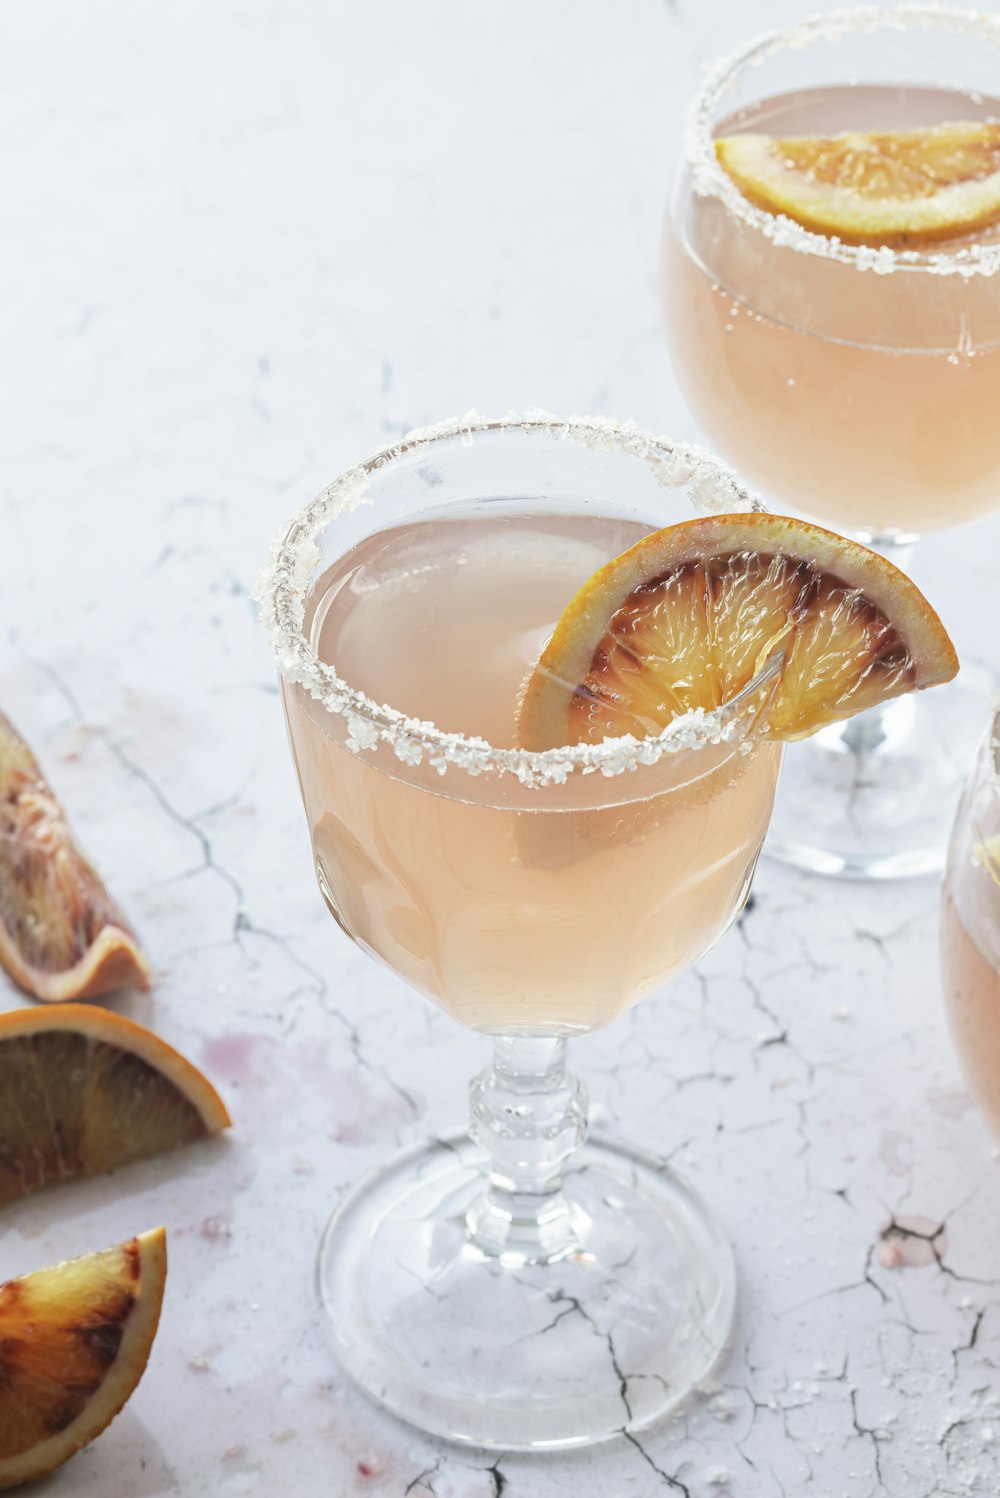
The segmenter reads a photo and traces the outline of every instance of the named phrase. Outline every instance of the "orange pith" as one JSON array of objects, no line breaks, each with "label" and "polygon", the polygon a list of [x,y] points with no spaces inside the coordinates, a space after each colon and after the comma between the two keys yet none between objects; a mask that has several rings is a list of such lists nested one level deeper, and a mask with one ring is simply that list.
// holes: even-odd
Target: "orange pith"
[{"label": "orange pith", "polygon": [[903,248],[974,233],[1000,221],[1000,122],[962,122],[902,131],[852,132],[829,136],[775,137],[750,132],[720,138],[715,142],[718,161],[748,200],[770,213],[785,215],[808,229],[850,243]]},{"label": "orange pith", "polygon": [[630,734],[640,739],[657,733],[684,711],[721,707],[747,686],[776,649],[783,653],[782,675],[767,716],[769,737],[797,738],[900,694],[951,678],[958,662],[941,622],[913,584],[888,562],[857,544],[801,521],[757,513],[699,518],[652,534],[598,571],[567,606],[527,685],[519,710],[519,736],[523,748],[543,749]]},{"label": "orange pith", "polygon": [[207,1079],[181,1055],[149,1031],[116,1014],[86,1005],[66,1004],[42,1010],[28,1008],[0,1015],[0,1206],[62,1180],[97,1174],[193,1142],[230,1125],[226,1107]]},{"label": "orange pith", "polygon": [[28,745],[0,713],[0,962],[20,986],[42,1000],[57,1001],[96,997],[128,982],[148,987],[149,967],[122,913],[74,841],[61,808]]},{"label": "orange pith", "polygon": [[159,1319],[166,1273],[165,1232],[161,1228],[101,1252],[53,1266],[0,1285],[0,1490],[53,1471],[107,1426],[133,1392],[146,1366]]}]

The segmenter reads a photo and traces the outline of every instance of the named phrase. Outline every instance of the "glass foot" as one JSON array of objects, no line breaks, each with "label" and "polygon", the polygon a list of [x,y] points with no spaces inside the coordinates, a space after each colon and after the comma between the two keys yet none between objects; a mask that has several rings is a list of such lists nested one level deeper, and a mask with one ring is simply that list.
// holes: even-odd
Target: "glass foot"
[{"label": "glass foot", "polygon": [[401,1418],[439,1437],[480,1447],[522,1451],[587,1445],[652,1424],[709,1374],[725,1344],[734,1311],[735,1275],[731,1251],[712,1215],[694,1192],[665,1165],[623,1145],[593,1140],[575,1152],[562,1180],[575,1240],[565,1253],[544,1263],[526,1262],[518,1251],[491,1255],[471,1237],[484,1196],[488,1156],[466,1136],[458,1133],[404,1150],[357,1185],[334,1214],[322,1240],[317,1271],[321,1300],[340,1361],[366,1391]]},{"label": "glass foot", "polygon": [[822,731],[800,744],[790,745],[785,755],[778,796],[763,854],[786,864],[828,876],[868,880],[908,877],[941,871],[960,790],[982,732],[997,683],[991,673],[979,667],[963,666],[960,676],[953,683],[891,702],[885,707]]}]

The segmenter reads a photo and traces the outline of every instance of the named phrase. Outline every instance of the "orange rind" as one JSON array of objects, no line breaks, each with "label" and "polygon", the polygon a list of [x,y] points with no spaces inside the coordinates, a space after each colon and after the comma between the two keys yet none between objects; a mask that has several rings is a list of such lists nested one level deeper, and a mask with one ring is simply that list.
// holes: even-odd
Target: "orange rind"
[{"label": "orange rind", "polygon": [[149,986],[149,966],[125,918],[74,840],[60,805],[30,749],[8,720],[0,713],[0,962],[18,985],[39,999],[51,1002],[96,998],[126,984]]},{"label": "orange rind", "polygon": [[827,136],[775,137],[754,132],[724,136],[715,142],[717,160],[748,201],[774,215],[782,214],[808,230],[852,244],[906,248],[971,235],[1000,221],[1000,121],[958,122],[902,131],[851,132]]},{"label": "orange rind", "polygon": [[65,1004],[43,1009],[25,1008],[0,1015],[0,1207],[60,1181],[93,1175],[197,1141],[228,1127],[231,1121],[224,1103],[207,1078],[178,1052],[150,1031],[113,1012],[84,1004]]},{"label": "orange rind", "polygon": [[630,734],[640,739],[659,733],[673,719],[691,710],[719,708],[748,687],[772,655],[780,650],[783,668],[766,716],[769,737],[794,740],[901,694],[951,679],[959,668],[954,648],[937,615],[915,585],[888,561],[857,543],[800,520],[754,512],[697,518],[653,533],[596,572],[568,604],[527,683],[518,712],[519,743],[526,749],[541,750]]},{"label": "orange rind", "polygon": [[166,1234],[162,1227],[116,1246],[0,1284],[0,1490],[49,1474],[100,1434],[130,1398],[145,1371],[159,1321],[166,1276]]}]

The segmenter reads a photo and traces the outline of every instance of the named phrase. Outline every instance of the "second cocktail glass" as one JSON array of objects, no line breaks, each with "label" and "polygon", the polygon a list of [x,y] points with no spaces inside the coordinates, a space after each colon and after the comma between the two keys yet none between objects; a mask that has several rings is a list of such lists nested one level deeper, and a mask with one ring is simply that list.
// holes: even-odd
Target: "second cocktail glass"
[{"label": "second cocktail glass", "polygon": [[[899,130],[1000,119],[995,81],[1000,50],[1000,18],[914,5],[835,12],[760,38],[710,72],[691,112],[685,153],[664,235],[664,307],[674,365],[693,414],[716,447],[780,506],[850,533],[903,566],[919,534],[985,516],[1000,503],[1000,237],[996,228],[915,250],[848,244],[770,212],[746,198],[716,160],[716,138],[751,131],[781,138]],[[982,720],[988,682],[967,662],[961,680],[931,700],[910,697],[828,729],[789,756],[767,850],[793,864],[827,874],[875,878],[923,873],[941,866],[958,789]]]},{"label": "second cocktail glass", "polygon": [[706,952],[742,908],[771,811],[782,751],[760,732],[782,660],[774,654],[739,695],[714,712],[683,715],[660,735],[530,753],[515,745],[517,696],[564,604],[597,567],[651,530],[691,516],[693,505],[739,512],[753,504],[730,473],[701,454],[613,424],[538,416],[487,423],[475,417],[416,434],[343,476],[292,521],[262,586],[263,613],[275,637],[287,721],[312,840],[317,879],[333,917],[354,940],[465,1025],[493,1037],[493,1062],[471,1083],[469,1133],[415,1144],[351,1190],[330,1222],[319,1257],[319,1289],[337,1352],[356,1380],[397,1414],[438,1435],[484,1447],[532,1449],[586,1444],[650,1424],[707,1374],[725,1344],[735,1304],[731,1252],[710,1210],[658,1154],[667,1140],[648,1139],[648,1151],[587,1136],[586,1092],[565,1069],[565,1039],[602,1026]]},{"label": "second cocktail glass", "polygon": [[955,820],[943,892],[942,919],[942,962],[945,998],[953,1041],[970,1090],[994,1136],[1000,1138],[1000,707],[997,703],[970,773]]}]

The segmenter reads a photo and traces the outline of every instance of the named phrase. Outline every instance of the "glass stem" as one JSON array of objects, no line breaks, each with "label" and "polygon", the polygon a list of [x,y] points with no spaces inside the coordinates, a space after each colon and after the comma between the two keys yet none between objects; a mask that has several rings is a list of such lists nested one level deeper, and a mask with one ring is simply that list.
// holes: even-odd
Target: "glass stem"
[{"label": "glass stem", "polygon": [[[883,749],[892,737],[891,719],[905,717],[908,723],[913,706],[905,700],[894,699],[866,711],[826,732],[839,738],[842,746],[846,751],[855,755],[870,753]],[[857,538],[867,547],[892,563],[906,573],[919,537],[907,534],[887,535],[864,533]]]},{"label": "glass stem", "polygon": [[562,1189],[564,1166],[587,1134],[587,1097],[583,1085],[565,1070],[565,1039],[495,1036],[492,1063],[470,1083],[470,1135],[489,1155],[488,1182],[484,1193],[466,1215],[470,1240],[483,1252],[511,1264],[558,1262],[578,1248],[571,1207]]}]

